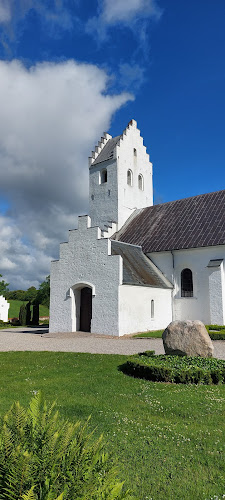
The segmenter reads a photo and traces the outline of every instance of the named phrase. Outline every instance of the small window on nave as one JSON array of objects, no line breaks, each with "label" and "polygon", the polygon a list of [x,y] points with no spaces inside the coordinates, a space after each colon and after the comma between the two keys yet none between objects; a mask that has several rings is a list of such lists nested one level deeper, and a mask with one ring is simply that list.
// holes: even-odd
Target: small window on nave
[{"label": "small window on nave", "polygon": [[154,301],[152,298],[151,303],[151,319],[154,319]]},{"label": "small window on nave", "polygon": [[192,272],[190,269],[186,268],[182,270],[181,275],[181,297],[193,297],[193,281]]},{"label": "small window on nave", "polygon": [[132,170],[129,169],[127,172],[127,184],[130,186],[134,185],[133,184],[133,175]]}]

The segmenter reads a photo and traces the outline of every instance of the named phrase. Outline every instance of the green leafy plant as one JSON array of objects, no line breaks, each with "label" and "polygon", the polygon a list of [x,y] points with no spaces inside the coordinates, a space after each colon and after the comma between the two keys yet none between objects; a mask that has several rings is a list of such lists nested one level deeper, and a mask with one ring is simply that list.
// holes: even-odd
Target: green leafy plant
[{"label": "green leafy plant", "polygon": [[48,406],[42,400],[41,393],[32,398],[28,409],[23,408],[19,402],[15,403],[4,417],[1,427],[0,438],[0,500],[85,500],[89,499],[100,500],[109,500],[131,498],[128,492],[124,491],[123,484],[117,478],[117,471],[108,454],[104,449],[102,436],[95,440],[92,433],[88,432],[88,422],[83,426],[79,421],[74,424],[59,418],[58,412],[53,410],[55,405]]},{"label": "green leafy plant", "polygon": [[121,371],[132,376],[154,381],[181,383],[187,384],[189,383],[200,384],[216,384],[225,382],[225,361],[212,358],[177,356],[161,355],[155,356],[151,354],[149,356],[148,351],[145,353],[139,353],[139,355],[131,356],[125,364],[120,367]]}]

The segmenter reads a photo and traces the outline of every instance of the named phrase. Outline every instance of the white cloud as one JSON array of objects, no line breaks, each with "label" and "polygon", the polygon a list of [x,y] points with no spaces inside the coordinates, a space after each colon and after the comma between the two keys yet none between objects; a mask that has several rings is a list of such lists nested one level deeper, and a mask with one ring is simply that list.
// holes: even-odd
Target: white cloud
[{"label": "white cloud", "polygon": [[102,0],[101,15],[103,21],[108,24],[114,24],[119,22],[128,23],[133,20],[142,17],[160,17],[161,12],[155,1],[156,0],[112,0]]},{"label": "white cloud", "polygon": [[10,6],[8,1],[6,0],[0,0],[0,23],[5,23],[10,21],[11,17]]},{"label": "white cloud", "polygon": [[137,22],[143,21],[147,19],[153,18],[157,20],[161,17],[162,11],[157,4],[157,0],[98,0],[99,8],[99,15],[89,19],[86,26],[86,31],[90,34],[97,34],[100,40],[104,40],[107,35],[108,28],[117,25],[122,25],[134,31],[137,37],[140,38],[145,30],[145,26],[143,25],[136,30],[135,29]]},{"label": "white cloud", "polygon": [[93,65],[77,63],[73,60],[61,63],[41,63],[27,70],[19,61],[6,62],[0,61],[0,171],[1,178],[0,195],[10,201],[10,208],[5,216],[1,216],[0,249],[1,255],[0,272],[13,287],[27,287],[43,279],[49,272],[50,259],[57,257],[59,241],[67,239],[67,230],[76,226],[76,215],[87,211],[88,187],[88,173],[87,158],[96,141],[109,126],[113,113],[133,97],[126,93],[115,95],[107,94],[108,77],[104,71]]}]

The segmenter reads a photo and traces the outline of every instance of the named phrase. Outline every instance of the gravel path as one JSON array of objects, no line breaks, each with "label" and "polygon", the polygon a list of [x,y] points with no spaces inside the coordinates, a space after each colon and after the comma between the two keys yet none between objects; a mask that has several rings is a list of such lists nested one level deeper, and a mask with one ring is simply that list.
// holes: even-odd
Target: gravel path
[{"label": "gravel path", "polygon": [[[0,351],[46,351],[69,352],[80,352],[106,354],[121,354],[128,355],[147,350],[155,350],[155,354],[164,354],[163,344],[161,339],[139,339],[132,337],[117,337],[98,335],[80,332],[72,333],[64,333],[50,334],[46,327],[33,328],[23,327],[24,328],[0,330]],[[214,357],[225,360],[225,341],[214,341]]]}]

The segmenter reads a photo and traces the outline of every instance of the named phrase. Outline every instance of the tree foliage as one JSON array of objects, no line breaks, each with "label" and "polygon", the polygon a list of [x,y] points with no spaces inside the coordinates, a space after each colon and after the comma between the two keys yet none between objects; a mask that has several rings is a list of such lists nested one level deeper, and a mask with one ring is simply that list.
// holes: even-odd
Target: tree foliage
[{"label": "tree foliage", "polygon": [[47,276],[45,281],[41,283],[37,295],[37,301],[41,304],[46,306],[49,307],[50,301],[50,276],[51,275]]},{"label": "tree foliage", "polygon": [[[8,287],[9,283],[7,283],[3,280],[1,280],[0,283],[0,295],[3,295],[5,297],[8,291]],[[2,278],[2,276],[0,273],[0,278]]]},{"label": "tree foliage", "polygon": [[48,407],[42,400],[39,392],[31,401],[28,409],[23,408],[19,402],[13,404],[10,410],[4,417],[0,435],[0,500],[85,500],[89,499],[98,500],[119,500],[131,498],[128,492],[124,491],[123,484],[117,477],[117,469],[113,465],[108,454],[104,449],[102,436],[96,440],[88,430],[87,424],[83,425],[78,421],[74,424],[59,419],[58,413],[54,411],[54,405]]}]

